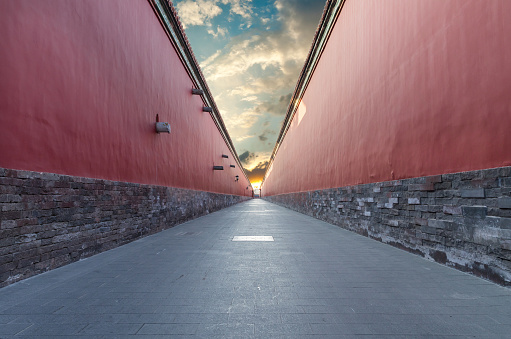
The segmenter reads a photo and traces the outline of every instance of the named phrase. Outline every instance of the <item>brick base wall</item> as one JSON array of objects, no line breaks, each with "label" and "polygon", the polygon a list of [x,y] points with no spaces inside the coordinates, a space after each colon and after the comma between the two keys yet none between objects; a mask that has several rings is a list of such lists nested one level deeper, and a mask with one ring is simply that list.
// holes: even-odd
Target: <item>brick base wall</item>
[{"label": "brick base wall", "polygon": [[511,286],[511,167],[500,168],[417,178],[337,188],[264,197],[264,199],[336,225],[438,262],[476,275],[506,286]]},{"label": "brick base wall", "polygon": [[186,221],[249,199],[245,197],[174,188],[76,177],[46,173],[13,170],[0,168],[0,287],[40,273],[116,247],[144,236],[155,233]]}]

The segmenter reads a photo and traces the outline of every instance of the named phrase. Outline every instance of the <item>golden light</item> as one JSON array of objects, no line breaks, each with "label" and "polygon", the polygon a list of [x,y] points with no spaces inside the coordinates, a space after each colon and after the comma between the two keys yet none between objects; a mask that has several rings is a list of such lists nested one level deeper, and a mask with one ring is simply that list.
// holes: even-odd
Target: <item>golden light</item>
[{"label": "golden light", "polygon": [[260,189],[262,182],[260,181],[256,182],[251,183],[254,190],[255,189]]}]

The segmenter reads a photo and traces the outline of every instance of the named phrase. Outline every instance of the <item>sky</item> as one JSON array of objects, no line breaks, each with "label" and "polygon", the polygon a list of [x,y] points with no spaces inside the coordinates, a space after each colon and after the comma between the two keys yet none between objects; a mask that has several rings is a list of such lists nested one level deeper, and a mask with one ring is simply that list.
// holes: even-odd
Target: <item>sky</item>
[{"label": "sky", "polygon": [[236,150],[252,184],[256,188],[262,179],[286,114],[290,100],[311,45],[325,5],[325,0],[175,0],[173,3],[181,20],[195,56],[201,68]]}]

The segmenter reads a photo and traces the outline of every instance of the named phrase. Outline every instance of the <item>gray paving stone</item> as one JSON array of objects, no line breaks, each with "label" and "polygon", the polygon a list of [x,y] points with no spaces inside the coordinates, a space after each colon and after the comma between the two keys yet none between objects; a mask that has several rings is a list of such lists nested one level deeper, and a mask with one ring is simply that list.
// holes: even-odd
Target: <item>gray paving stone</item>
[{"label": "gray paving stone", "polygon": [[18,315],[2,314],[0,314],[0,324],[6,324],[11,322],[15,320],[19,317]]},{"label": "gray paving stone", "polygon": [[282,323],[281,316],[280,314],[238,314],[231,313],[229,316],[228,323],[233,324],[278,324]]},{"label": "gray paving stone", "polygon": [[10,335],[14,335],[32,326],[32,324],[0,324],[0,335],[3,336]]},{"label": "gray paving stone", "polygon": [[88,325],[76,323],[67,323],[65,324],[35,324],[18,333],[18,335],[22,336],[29,335],[39,335],[68,336],[72,336],[78,333]]},{"label": "gray paving stone", "polygon": [[231,323],[221,323],[217,324],[200,324],[197,330],[197,335],[202,336],[208,337],[225,336],[229,336],[248,337],[254,335],[254,324],[238,323],[235,324]]},{"label": "gray paving stone", "polygon": [[[189,338],[365,338],[409,338],[450,337],[506,338],[511,331],[511,290],[437,264],[309,217],[260,200],[253,200],[197,219],[104,253],[0,289],[0,333],[2,337],[47,337],[68,336],[88,338],[178,337]],[[275,242],[231,242],[235,235],[273,235]]]},{"label": "gray paving stone", "polygon": [[81,330],[78,334],[91,335],[111,335],[109,334],[118,335],[124,335],[135,334],[145,325],[139,324],[135,324],[113,323],[96,323],[94,324],[90,324]]},{"label": "gray paving stone", "polygon": [[282,322],[285,323],[297,324],[304,323],[314,324],[329,323],[333,323],[335,324],[341,322],[344,318],[339,314],[312,314],[309,313],[305,314],[282,314]]},{"label": "gray paving stone", "polygon": [[228,323],[229,315],[228,313],[197,313],[193,314],[185,313],[178,313],[180,314],[175,314],[172,322],[175,323],[188,324],[186,323],[205,324],[224,324]]},{"label": "gray paving stone", "polygon": [[199,326],[199,324],[144,324],[140,329],[137,334],[173,335],[192,335],[196,333]]}]

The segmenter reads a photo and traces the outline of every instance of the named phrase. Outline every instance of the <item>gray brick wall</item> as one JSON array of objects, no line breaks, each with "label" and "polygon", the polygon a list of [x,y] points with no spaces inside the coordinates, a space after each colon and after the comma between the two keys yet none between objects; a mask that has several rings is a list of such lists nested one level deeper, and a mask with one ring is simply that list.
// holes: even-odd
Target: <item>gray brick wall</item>
[{"label": "gray brick wall", "polygon": [[0,168],[0,287],[40,273],[116,247],[147,235],[152,234],[197,217],[232,205],[248,199],[244,197],[183,189],[76,177],[55,174],[13,170]]},{"label": "gray brick wall", "polygon": [[511,286],[511,167],[498,168],[401,180],[264,197],[267,200],[397,247],[461,270],[493,281],[506,286]]}]

